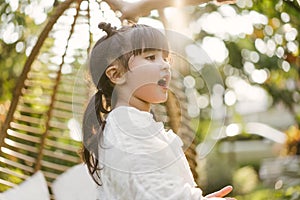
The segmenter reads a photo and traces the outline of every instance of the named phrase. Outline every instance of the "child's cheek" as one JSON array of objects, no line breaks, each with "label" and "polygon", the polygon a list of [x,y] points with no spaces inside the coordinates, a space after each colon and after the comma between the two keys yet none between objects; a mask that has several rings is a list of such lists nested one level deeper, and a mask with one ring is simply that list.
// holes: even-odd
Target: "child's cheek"
[{"label": "child's cheek", "polygon": [[134,90],[147,85],[151,85],[155,84],[155,86],[160,78],[160,66],[155,64],[150,64],[152,65],[146,64],[144,65],[136,66],[128,72],[127,80],[130,87]]}]

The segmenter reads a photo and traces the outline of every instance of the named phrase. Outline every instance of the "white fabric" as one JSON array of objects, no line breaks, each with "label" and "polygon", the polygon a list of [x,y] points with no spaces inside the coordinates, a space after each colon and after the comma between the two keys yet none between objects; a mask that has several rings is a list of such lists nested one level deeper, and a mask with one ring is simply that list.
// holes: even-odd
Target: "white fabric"
[{"label": "white fabric", "polygon": [[4,192],[4,193],[0,194],[0,200],[50,200],[50,197],[48,187],[44,176],[42,172],[38,170],[34,175],[30,177],[19,185]]},{"label": "white fabric", "polygon": [[56,178],[52,185],[52,189],[55,199],[56,200],[95,200],[97,195],[96,184],[92,179],[88,172],[86,165],[82,164],[79,164],[69,169],[65,172]]},{"label": "white fabric", "polygon": [[197,200],[202,199],[202,192],[199,188],[195,188],[195,183],[190,169],[182,148],[182,142],[180,138],[171,131],[165,131],[162,123],[154,121],[152,114],[138,110],[132,107],[122,106],[114,109],[108,116],[103,134],[103,139],[100,144],[99,156],[100,162],[104,167],[101,171],[101,179],[102,185],[99,189],[99,199],[104,200],[179,200]]}]

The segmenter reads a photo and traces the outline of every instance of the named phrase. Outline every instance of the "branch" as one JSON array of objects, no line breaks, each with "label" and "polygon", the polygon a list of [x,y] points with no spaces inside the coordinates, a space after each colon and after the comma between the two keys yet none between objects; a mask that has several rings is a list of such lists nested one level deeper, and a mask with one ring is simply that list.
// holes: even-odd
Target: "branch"
[{"label": "branch", "polygon": [[168,7],[179,7],[188,6],[199,5],[204,3],[208,3],[210,2],[218,4],[230,3],[234,3],[236,1],[234,0],[187,0],[183,1],[173,0],[143,0],[133,3],[129,3],[122,0],[105,0],[110,6],[112,10],[117,11],[121,11],[122,15],[121,19],[126,19],[136,21],[138,17],[148,16],[152,10],[156,9],[160,10],[165,8]]}]

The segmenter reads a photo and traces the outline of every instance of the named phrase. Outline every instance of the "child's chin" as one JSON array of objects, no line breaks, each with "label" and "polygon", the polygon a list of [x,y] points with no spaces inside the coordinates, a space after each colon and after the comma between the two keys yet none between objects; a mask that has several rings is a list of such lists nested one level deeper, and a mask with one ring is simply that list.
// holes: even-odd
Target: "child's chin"
[{"label": "child's chin", "polygon": [[156,100],[154,103],[153,101],[154,104],[165,103],[167,101],[168,97],[167,96],[164,98],[160,98],[162,99]]}]

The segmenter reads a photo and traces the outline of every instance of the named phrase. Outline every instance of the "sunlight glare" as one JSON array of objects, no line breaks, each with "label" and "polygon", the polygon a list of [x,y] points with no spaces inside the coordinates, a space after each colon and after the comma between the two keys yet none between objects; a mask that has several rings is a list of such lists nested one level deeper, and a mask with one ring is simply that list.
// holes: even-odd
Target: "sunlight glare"
[{"label": "sunlight glare", "polygon": [[23,51],[25,47],[24,42],[18,42],[16,45],[16,52],[20,53],[21,52]]},{"label": "sunlight glare", "polygon": [[224,100],[226,104],[226,105],[231,106],[235,104],[237,99],[236,100],[236,95],[234,91],[230,90],[229,90],[225,93],[224,98]]},{"label": "sunlight glare", "polygon": [[268,23],[268,18],[264,15],[255,11],[253,11],[253,10],[249,12],[249,21],[250,19],[253,25],[256,24],[260,24],[267,25]]},{"label": "sunlight glare", "polygon": [[282,21],[286,23],[290,21],[290,17],[286,12],[282,12],[281,15],[281,17]]},{"label": "sunlight glare", "polygon": [[87,10],[89,5],[88,1],[82,1],[80,5],[80,10]]},{"label": "sunlight glare", "polygon": [[189,75],[185,77],[184,78],[183,82],[186,88],[193,88],[195,85],[195,81],[194,77],[193,77]]},{"label": "sunlight glare", "polygon": [[3,36],[2,34],[3,40],[6,44],[10,44],[14,43],[19,39],[19,35],[17,27],[14,25],[15,24],[11,22],[7,25],[6,26],[5,30],[2,30],[1,32],[3,31]]},{"label": "sunlight glare", "polygon": [[285,39],[288,41],[294,41],[296,38],[298,33],[297,30],[298,29],[292,28],[286,32],[285,35]]},{"label": "sunlight glare", "polygon": [[294,42],[288,42],[287,45],[287,47],[289,51],[290,52],[294,53],[295,52],[298,50],[298,45]]},{"label": "sunlight glare", "polygon": [[268,77],[268,72],[267,74],[266,70],[262,69],[258,69],[254,70],[251,74],[251,79],[255,82],[260,84],[264,83],[267,79]]},{"label": "sunlight glare", "polygon": [[147,17],[140,17],[137,23],[139,24],[143,24],[148,25],[157,29],[162,30],[160,31],[164,30],[164,26],[162,22],[158,20]]},{"label": "sunlight glare", "polygon": [[238,7],[243,8],[249,7],[250,9],[253,5],[253,4],[252,0],[237,0],[236,3]]},{"label": "sunlight glare", "polygon": [[250,59],[253,63],[257,63],[258,62],[260,57],[259,58],[259,54],[255,51],[251,51],[250,54]]},{"label": "sunlight glare", "polygon": [[211,102],[211,104],[212,108],[216,110],[222,107],[223,105],[223,98],[224,90],[225,90],[223,86],[224,85],[219,84],[215,84],[212,89]]},{"label": "sunlight glare", "polygon": [[72,66],[68,64],[64,64],[62,67],[61,73],[64,74],[71,74],[73,70],[72,71]]},{"label": "sunlight glare", "polygon": [[[110,6],[104,1],[101,1],[100,6],[101,11],[105,12],[110,10]],[[95,5],[97,5],[96,3]]]},{"label": "sunlight glare", "polygon": [[267,17],[257,12],[253,11],[239,15],[238,16],[231,6],[226,5],[220,7],[218,12],[214,12],[203,14],[197,21],[206,32],[214,34],[223,39],[227,39],[229,34],[231,38],[232,37],[244,37],[245,34],[251,34],[253,31],[253,25],[258,24],[262,24],[267,25],[268,21]]},{"label": "sunlight glare", "polygon": [[276,49],[276,45],[273,39],[269,39],[267,42],[266,47],[267,45],[267,50],[266,54],[270,57],[272,57],[274,54]]},{"label": "sunlight glare", "polygon": [[223,40],[220,39],[215,37],[210,37],[206,36],[208,37],[204,37],[202,41],[202,46],[203,48],[207,53],[210,58],[219,63],[222,63],[228,56],[228,50],[225,45]]},{"label": "sunlight glare", "polygon": [[227,5],[223,5],[219,7],[218,10],[222,15],[222,16],[227,17],[235,17],[237,14],[235,10],[232,6]]},{"label": "sunlight glare", "polygon": [[200,109],[206,108],[209,104],[209,98],[208,96],[204,94],[205,95],[200,95],[197,99],[197,104]]},{"label": "sunlight glare", "polygon": [[199,107],[197,105],[189,104],[188,107],[188,112],[189,116],[193,118],[199,116],[200,112]]},{"label": "sunlight glare", "polygon": [[267,46],[263,40],[259,38],[258,37],[255,41],[255,46],[258,51],[263,54],[265,54],[267,51]]},{"label": "sunlight glare", "polygon": [[255,67],[253,63],[248,61],[246,61],[243,66],[244,70],[247,74],[251,74],[255,69]]},{"label": "sunlight glare", "polygon": [[280,46],[281,47],[278,47],[276,51],[276,55],[278,58],[282,58],[283,57],[285,52],[284,48]]},{"label": "sunlight glare", "polygon": [[68,122],[68,124],[67,125],[70,131],[70,136],[73,140],[78,141],[82,141],[82,135],[81,126],[79,122],[74,118],[71,118]]},{"label": "sunlight glare", "polygon": [[286,72],[288,72],[290,70],[290,66],[289,62],[288,62],[284,60],[282,63],[282,65],[281,65],[283,70]]},{"label": "sunlight glare", "polygon": [[[192,62],[197,69],[198,70],[200,70],[202,66],[200,66],[208,63],[212,63],[211,58],[208,57],[207,52],[204,51],[199,45],[195,44],[190,44],[185,47],[185,51],[187,55]],[[197,65],[194,64],[199,64]]]},{"label": "sunlight glare", "polygon": [[272,26],[268,25],[266,25],[264,29],[265,36],[266,35],[272,36],[273,34],[273,30]]},{"label": "sunlight glare", "polygon": [[189,30],[187,24],[189,23],[187,19],[186,13],[184,13],[181,4],[182,2],[177,0],[173,3],[174,5],[174,7],[166,7],[168,8],[164,9],[164,13],[166,17],[166,19],[168,19],[169,26],[172,27],[172,31],[173,30],[184,35],[191,37],[193,33]]},{"label": "sunlight glare", "polygon": [[230,137],[236,136],[237,135],[241,133],[241,125],[240,125],[236,123],[231,123],[233,124],[229,124],[226,128],[226,135]]},{"label": "sunlight glare", "polygon": [[258,86],[254,86],[249,83],[241,78],[237,76],[230,76],[226,78],[226,85],[230,88],[232,88],[236,96],[236,108],[237,112],[242,113],[249,113],[258,112],[266,109],[269,105],[269,101],[267,92],[262,88]]},{"label": "sunlight glare", "polygon": [[6,3],[10,3],[9,4],[11,8],[11,11],[14,12],[18,9],[19,5],[19,0],[6,0]]},{"label": "sunlight glare", "polygon": [[37,25],[41,24],[46,20],[47,16],[46,12],[52,8],[54,1],[55,0],[43,0],[41,1],[33,1],[28,5],[26,6],[25,10],[25,14],[31,17]]},{"label": "sunlight glare", "polygon": [[279,45],[281,45],[283,42],[283,36],[281,34],[277,34],[277,32],[274,36],[275,42]]}]

